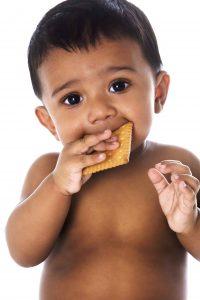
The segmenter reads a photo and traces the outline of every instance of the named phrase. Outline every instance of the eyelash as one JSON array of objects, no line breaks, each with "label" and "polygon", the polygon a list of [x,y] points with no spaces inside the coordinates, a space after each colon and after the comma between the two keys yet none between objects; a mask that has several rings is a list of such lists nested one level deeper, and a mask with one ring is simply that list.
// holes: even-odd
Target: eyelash
[{"label": "eyelash", "polygon": [[[130,81],[128,80],[126,80],[121,78],[119,79],[118,79],[112,82],[111,86],[110,87],[114,84],[118,82],[122,82],[128,84],[129,86],[127,87],[130,87],[132,85]],[[65,100],[71,95],[77,95],[77,96],[79,95],[75,92],[70,92],[70,93],[64,96],[61,100],[62,103],[64,103],[64,99]],[[79,103],[77,104],[72,105],[68,104],[65,105],[73,107],[79,105]],[[117,92],[119,93],[123,93],[123,91],[121,92]],[[128,88],[123,89],[125,90]]]}]

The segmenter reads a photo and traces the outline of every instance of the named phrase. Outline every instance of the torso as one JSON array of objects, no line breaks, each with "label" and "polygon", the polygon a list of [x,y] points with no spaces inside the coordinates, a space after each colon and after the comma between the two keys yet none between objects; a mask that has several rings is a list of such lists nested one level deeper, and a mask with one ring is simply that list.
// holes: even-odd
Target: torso
[{"label": "torso", "polygon": [[130,160],[128,164],[93,174],[89,181],[83,185],[80,191],[72,196],[71,206],[65,223],[55,246],[46,261],[42,276],[40,295],[41,300],[109,300],[113,299],[118,300],[186,300],[186,252],[176,237],[176,233],[171,230],[161,209],[156,191],[149,179],[147,173],[148,169],[164,159],[177,159],[175,155],[166,158],[166,151],[160,151],[158,144],[152,143],[150,148],[136,161]]}]

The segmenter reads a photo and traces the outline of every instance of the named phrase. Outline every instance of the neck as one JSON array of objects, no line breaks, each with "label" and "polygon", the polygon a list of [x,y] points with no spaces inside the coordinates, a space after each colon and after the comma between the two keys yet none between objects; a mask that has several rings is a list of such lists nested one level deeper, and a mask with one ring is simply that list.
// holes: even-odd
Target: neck
[{"label": "neck", "polygon": [[140,146],[135,149],[131,151],[130,156],[130,160],[134,160],[140,157],[146,152],[147,146],[147,141],[145,140]]}]

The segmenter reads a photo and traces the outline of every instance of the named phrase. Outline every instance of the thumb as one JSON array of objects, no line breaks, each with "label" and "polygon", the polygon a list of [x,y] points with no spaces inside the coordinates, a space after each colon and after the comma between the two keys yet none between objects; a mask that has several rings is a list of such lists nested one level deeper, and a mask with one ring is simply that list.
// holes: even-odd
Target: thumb
[{"label": "thumb", "polygon": [[87,175],[83,175],[82,178],[82,183],[81,184],[83,185],[85,183],[91,178],[92,174],[93,173]]},{"label": "thumb", "polygon": [[155,188],[159,195],[169,184],[168,181],[166,179],[163,174],[161,174],[158,170],[154,168],[150,168],[148,171],[148,176],[151,181],[153,184]]}]

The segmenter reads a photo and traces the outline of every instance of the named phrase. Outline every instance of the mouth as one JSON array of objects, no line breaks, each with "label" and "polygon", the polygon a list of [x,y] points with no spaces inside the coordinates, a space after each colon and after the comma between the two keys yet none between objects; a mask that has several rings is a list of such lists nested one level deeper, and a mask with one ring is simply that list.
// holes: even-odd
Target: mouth
[{"label": "mouth", "polygon": [[97,131],[97,133],[100,132],[98,133],[102,133],[104,130],[109,129],[111,130],[111,134],[110,139],[114,134],[115,136],[115,131],[116,131],[126,124],[128,123],[132,123],[133,127],[132,125],[132,137],[131,137],[133,140],[133,133],[134,123],[130,121],[129,121],[125,123],[116,128],[112,129],[112,126],[108,126],[103,129]]},{"label": "mouth", "polygon": [[124,125],[128,123],[132,123],[133,127],[132,125],[132,139],[133,137],[133,133],[134,123],[130,121],[127,122],[123,124],[119,127],[112,130],[110,129],[112,132],[113,135],[113,131],[114,132],[120,128]]},{"label": "mouth", "polygon": [[[129,141],[131,145],[131,149],[132,151],[134,136],[134,123],[129,121],[130,122],[127,122],[119,127],[113,131],[112,132],[110,139],[111,138],[114,136],[118,136],[119,138],[120,134],[119,136],[119,132],[121,132],[121,130],[124,130],[121,128],[128,124],[129,131],[131,128],[131,133],[130,130],[128,135],[129,137]],[[128,127],[126,126],[126,127],[126,128]]]},{"label": "mouth", "polygon": [[113,133],[114,132],[123,126],[128,123],[132,123],[132,137],[133,137],[134,123],[129,121],[130,122],[127,122],[123,124],[119,127],[113,130],[112,131],[112,135]]}]

